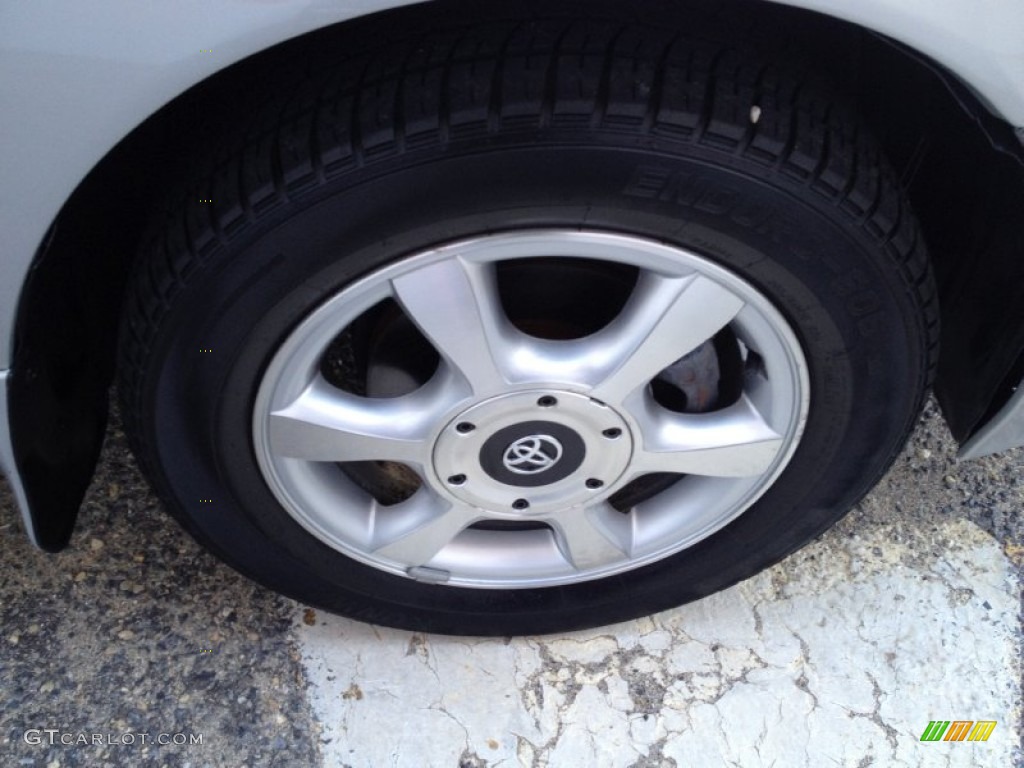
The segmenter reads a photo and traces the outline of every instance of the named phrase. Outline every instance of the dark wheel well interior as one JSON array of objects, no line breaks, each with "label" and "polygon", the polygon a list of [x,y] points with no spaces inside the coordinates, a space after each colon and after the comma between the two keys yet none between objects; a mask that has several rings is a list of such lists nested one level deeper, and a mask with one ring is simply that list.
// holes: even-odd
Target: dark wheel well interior
[{"label": "dark wheel well interior", "polygon": [[677,19],[690,33],[805,58],[824,71],[851,95],[897,169],[928,240],[942,303],[942,349],[935,389],[955,437],[963,441],[1007,398],[1024,371],[1020,350],[1024,347],[1024,259],[1024,228],[1019,227],[1019,201],[1024,199],[1024,150],[1011,127],[992,116],[968,90],[936,64],[879,35],[821,15],[757,0],[652,0],[643,4],[558,2],[517,4],[513,12],[507,4],[438,0],[331,27],[285,43],[240,62],[188,90],[144,122],[105,156],[66,202],[39,252],[19,305],[10,390],[11,435],[40,545],[59,550],[70,536],[78,506],[93,472],[106,424],[107,392],[113,377],[116,332],[125,281],[150,214],[171,178],[187,170],[189,157],[205,142],[216,141],[217,126],[245,114],[259,129],[262,93],[345,48],[371,46],[403,29],[421,28],[441,14],[467,23],[504,14],[590,14],[624,5],[641,20]]}]

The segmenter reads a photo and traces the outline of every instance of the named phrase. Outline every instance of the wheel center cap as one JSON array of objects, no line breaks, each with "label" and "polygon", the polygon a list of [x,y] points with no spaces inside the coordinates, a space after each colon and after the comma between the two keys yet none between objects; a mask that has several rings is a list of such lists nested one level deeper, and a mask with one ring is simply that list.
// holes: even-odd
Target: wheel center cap
[{"label": "wheel center cap", "polygon": [[551,420],[532,420],[519,422],[496,430],[482,445],[479,457],[480,466],[490,478],[504,484],[519,487],[537,487],[552,484],[567,477],[579,469],[586,457],[587,450],[585,441],[576,430],[566,424]]},{"label": "wheel center cap", "polygon": [[513,473],[523,475],[534,475],[552,468],[561,460],[564,451],[562,445],[556,438],[543,434],[537,434],[520,438],[514,442],[505,450],[502,463],[507,470]]},{"label": "wheel center cap", "polygon": [[632,453],[632,440],[625,422],[613,408],[577,393],[544,390],[515,393],[485,400],[466,409],[447,425],[435,443],[433,455],[436,480],[443,492],[480,508],[517,517],[541,514],[586,503],[610,491],[627,467]]}]

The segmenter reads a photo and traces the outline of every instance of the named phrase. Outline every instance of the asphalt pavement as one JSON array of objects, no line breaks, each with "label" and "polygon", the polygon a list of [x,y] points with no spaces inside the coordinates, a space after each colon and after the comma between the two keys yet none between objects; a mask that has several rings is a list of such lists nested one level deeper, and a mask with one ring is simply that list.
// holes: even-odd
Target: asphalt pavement
[{"label": "asphalt pavement", "polygon": [[[166,515],[137,470],[115,418],[70,548],[56,557],[31,548],[6,488],[0,499],[0,766],[326,766],[484,768],[501,765],[659,768],[691,766],[1022,766],[1022,575],[1024,560],[1024,450],[962,464],[933,403],[929,404],[903,455],[877,489],[838,526],[784,563],[707,600],[634,622],[562,636],[503,639],[446,638],[373,627],[323,614],[257,587],[204,552]],[[995,722],[986,741],[920,740],[932,721]]]}]

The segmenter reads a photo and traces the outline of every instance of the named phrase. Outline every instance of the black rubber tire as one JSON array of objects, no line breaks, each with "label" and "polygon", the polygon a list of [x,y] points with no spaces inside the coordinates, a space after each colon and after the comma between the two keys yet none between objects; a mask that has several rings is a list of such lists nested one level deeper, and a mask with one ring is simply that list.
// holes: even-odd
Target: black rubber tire
[{"label": "black rubber tire", "polygon": [[[270,89],[264,117],[242,118],[201,158],[157,222],[140,258],[125,307],[120,348],[121,406],[135,451],[160,496],[194,536],[237,569],[264,584],[310,604],[369,622],[442,633],[496,635],[554,632],[604,624],[662,610],[718,591],[776,562],[828,528],[879,479],[907,437],[933,370],[938,339],[936,297],[922,240],[892,173],[843,100],[817,79],[724,47],[686,40],[670,30],[630,23],[541,19],[465,24],[437,22],[429,32],[404,32],[392,23],[385,43]],[[550,226],[629,232],[691,249],[735,271],[773,300],[797,331],[810,365],[811,409],[805,436],[786,471],[756,504],[724,529],[685,551],[624,575],[565,587],[496,591],[427,585],[384,573],[346,558],[306,533],[275,501],[255,465],[250,428],[255,389],[269,357],[301,317],[355,278],[417,250],[481,233]]]}]

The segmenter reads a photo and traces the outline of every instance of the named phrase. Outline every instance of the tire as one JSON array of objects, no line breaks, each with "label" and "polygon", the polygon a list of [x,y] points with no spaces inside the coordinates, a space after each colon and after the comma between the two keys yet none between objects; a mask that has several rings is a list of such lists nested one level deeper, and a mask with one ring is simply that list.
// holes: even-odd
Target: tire
[{"label": "tire", "polygon": [[932,373],[938,343],[935,295],[922,239],[889,168],[859,123],[824,83],[757,58],[640,25],[550,18],[523,23],[437,24],[426,34],[389,29],[389,41],[273,90],[263,122],[235,126],[190,173],[143,248],[126,304],[120,349],[122,410],[141,464],[165,503],[195,537],[238,570],[289,597],[364,621],[424,631],[480,635],[546,633],[606,624],[666,609],[720,590],[778,561],[828,528],[879,479],[906,438]]}]

